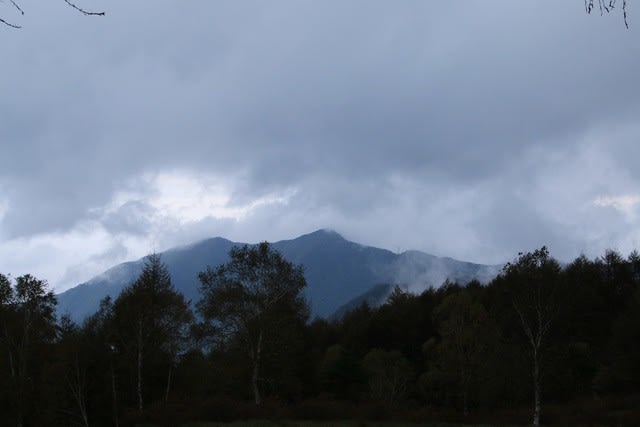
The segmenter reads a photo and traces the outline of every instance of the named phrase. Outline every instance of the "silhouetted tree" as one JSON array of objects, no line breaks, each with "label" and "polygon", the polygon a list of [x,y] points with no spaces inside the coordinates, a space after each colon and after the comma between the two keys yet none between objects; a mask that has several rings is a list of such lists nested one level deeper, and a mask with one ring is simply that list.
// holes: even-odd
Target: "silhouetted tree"
[{"label": "silhouetted tree", "polygon": [[319,376],[323,392],[334,398],[346,400],[355,400],[361,392],[361,388],[366,382],[366,375],[363,370],[361,360],[352,352],[338,344],[328,346],[319,364]]},{"label": "silhouetted tree", "polygon": [[171,282],[171,277],[165,265],[156,253],[146,257],[140,276],[118,296],[113,307],[113,313],[116,331],[123,345],[127,348],[135,363],[136,392],[138,409],[142,412],[144,405],[144,364],[151,361],[156,368],[163,365],[166,370],[165,399],[169,392],[176,357],[183,348],[187,338],[192,315],[184,296],[175,290]]},{"label": "silhouetted tree", "polygon": [[65,380],[57,382],[57,387],[67,398],[69,408],[67,412],[71,415],[74,424],[78,424],[85,427],[89,427],[89,416],[88,407],[90,379],[88,375],[88,354],[89,346],[83,343],[84,335],[84,330],[77,326],[68,315],[63,315],[58,326],[58,336],[56,342],[57,358],[61,367],[56,373]]},{"label": "silhouetted tree", "polygon": [[538,426],[540,422],[542,397],[541,376],[542,362],[549,332],[556,319],[560,306],[559,292],[561,267],[554,259],[550,258],[547,248],[544,247],[533,252],[521,254],[514,263],[508,263],[504,268],[502,274],[509,287],[511,295],[513,308],[517,314],[523,332],[529,347],[532,360],[532,372],[534,400],[533,425]]},{"label": "silhouetted tree", "polygon": [[473,384],[479,381],[482,372],[486,367],[491,349],[497,344],[497,329],[495,324],[491,322],[485,309],[481,304],[473,300],[467,291],[463,290],[456,294],[450,295],[435,309],[434,316],[438,325],[439,341],[432,340],[425,347],[425,351],[434,351],[434,364],[441,373],[452,380],[458,390],[462,403],[463,412],[466,416],[469,410],[470,390]]},{"label": "silhouetted tree", "polygon": [[114,306],[111,296],[101,299],[98,311],[86,319],[82,326],[83,342],[90,361],[89,376],[96,386],[92,393],[94,414],[106,424],[111,424],[115,427],[119,427],[120,417],[120,411],[117,373],[118,361],[121,357],[122,349],[121,341],[117,333],[114,316]]},{"label": "silhouetted tree", "polygon": [[363,366],[369,378],[368,382],[371,396],[375,399],[384,401],[390,404],[395,403],[405,398],[409,392],[411,383],[413,379],[413,370],[407,359],[399,351],[395,350],[388,351],[380,349],[372,349],[365,357],[363,361]]},{"label": "silhouetted tree", "polygon": [[18,426],[24,425],[30,417],[36,417],[31,409],[35,404],[32,393],[38,386],[43,365],[40,357],[48,352],[47,346],[51,344],[55,337],[55,311],[56,299],[53,292],[49,290],[47,282],[36,278],[28,274],[16,278],[14,287],[6,276],[0,274],[0,317],[3,339],[3,351],[8,364],[8,377],[3,380],[9,386],[9,397],[12,402],[11,407],[14,417],[7,413],[5,420]]},{"label": "silhouetted tree", "polygon": [[309,314],[309,308],[302,292],[306,284],[302,266],[295,266],[264,242],[254,247],[245,246],[231,248],[229,262],[214,269],[210,267],[199,274],[202,298],[198,305],[198,310],[208,327],[204,330],[214,331],[217,342],[225,343],[235,340],[240,343],[248,353],[251,364],[251,385],[256,405],[262,401],[259,384],[264,357],[274,357],[286,353],[291,344],[296,339],[296,325],[305,324]]},{"label": "silhouetted tree", "polygon": [[618,383],[618,389],[625,391],[633,391],[637,392],[640,388],[640,289],[638,289],[635,294],[630,300],[627,309],[621,313],[614,323],[613,328],[612,346],[613,352],[612,368],[614,376]]}]

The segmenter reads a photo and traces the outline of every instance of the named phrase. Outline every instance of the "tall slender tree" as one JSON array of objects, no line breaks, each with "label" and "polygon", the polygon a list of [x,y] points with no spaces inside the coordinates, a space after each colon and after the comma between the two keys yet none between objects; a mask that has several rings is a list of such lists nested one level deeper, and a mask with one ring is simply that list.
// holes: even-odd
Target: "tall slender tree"
[{"label": "tall slender tree", "polygon": [[127,349],[134,366],[135,386],[138,411],[144,410],[145,382],[145,364],[153,359],[154,365],[164,362],[166,373],[165,399],[168,394],[175,360],[186,339],[192,318],[192,314],[183,295],[176,291],[172,284],[170,275],[166,266],[158,254],[152,254],[145,259],[142,271],[136,281],[122,291],[114,303],[113,311],[115,326],[122,345]]},{"label": "tall slender tree", "polygon": [[508,263],[504,268],[502,274],[509,288],[513,308],[516,313],[531,355],[532,367],[531,374],[533,382],[534,408],[533,417],[533,425],[540,425],[542,394],[542,364],[549,334],[560,308],[561,268],[557,261],[550,257],[546,246],[533,252],[521,253],[515,263]]},{"label": "tall slender tree", "polygon": [[58,356],[61,361],[63,366],[59,375],[60,377],[64,376],[64,380],[61,388],[64,394],[68,396],[70,403],[68,412],[75,423],[85,427],[89,427],[88,400],[89,388],[90,380],[88,376],[88,356],[87,352],[88,346],[82,344],[84,331],[73,322],[69,315],[63,315],[58,326],[58,336],[56,344]]},{"label": "tall slender tree", "polygon": [[47,353],[46,346],[52,344],[55,337],[55,311],[56,299],[53,292],[49,290],[47,282],[27,274],[16,278],[13,287],[8,277],[0,274],[0,319],[2,330],[4,353],[8,361],[8,376],[5,380],[9,386],[15,425],[21,426],[28,422],[33,402],[30,392],[35,389],[42,364],[37,360],[40,355]]},{"label": "tall slender tree", "polygon": [[248,353],[251,364],[251,386],[256,404],[260,404],[262,400],[259,383],[263,364],[265,358],[284,354],[294,338],[291,334],[296,332],[296,325],[306,322],[309,312],[308,304],[302,293],[306,284],[302,266],[295,266],[289,262],[278,252],[272,249],[266,241],[256,246],[233,247],[230,252],[231,261],[214,269],[210,268],[200,274],[202,299],[198,305],[198,309],[208,327],[204,330],[215,331],[220,342],[240,341]]}]

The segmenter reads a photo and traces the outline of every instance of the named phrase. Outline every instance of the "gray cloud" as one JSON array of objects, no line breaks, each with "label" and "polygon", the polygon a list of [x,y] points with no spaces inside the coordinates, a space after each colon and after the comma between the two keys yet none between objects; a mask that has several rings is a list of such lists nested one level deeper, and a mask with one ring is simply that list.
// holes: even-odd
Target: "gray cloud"
[{"label": "gray cloud", "polygon": [[[435,5],[416,0],[391,3],[384,1],[193,1],[188,4],[159,0],[152,5],[119,0],[104,6],[108,16],[91,20],[51,1],[26,12],[21,32],[2,29],[3,78],[0,87],[0,253],[55,239],[59,247],[81,232],[106,245],[86,261],[95,268],[133,256],[155,244],[166,247],[217,234],[249,240],[288,238],[315,228],[331,227],[357,240],[394,249],[418,249],[480,262],[500,262],[546,243],[556,255],[567,260],[582,251],[595,255],[609,246],[625,250],[637,244],[637,206],[595,206],[597,197],[637,194],[640,178],[637,118],[640,114],[640,46],[635,43],[632,12],[630,30],[625,30],[620,16],[587,16],[579,5],[553,2],[476,1]],[[164,174],[182,174],[222,184],[228,196],[223,208],[249,211],[237,218],[212,214],[181,218],[180,212],[149,200],[157,196],[146,179]],[[287,201],[252,206],[257,200],[284,195]],[[119,205],[113,199],[128,191],[136,194]],[[7,260],[0,270],[24,266]]]},{"label": "gray cloud", "polygon": [[157,213],[157,209],[145,202],[140,200],[134,200],[125,202],[125,203],[112,212],[107,213],[99,220],[107,231],[114,234],[126,233],[131,234],[144,234],[149,232],[152,227],[152,216]]}]

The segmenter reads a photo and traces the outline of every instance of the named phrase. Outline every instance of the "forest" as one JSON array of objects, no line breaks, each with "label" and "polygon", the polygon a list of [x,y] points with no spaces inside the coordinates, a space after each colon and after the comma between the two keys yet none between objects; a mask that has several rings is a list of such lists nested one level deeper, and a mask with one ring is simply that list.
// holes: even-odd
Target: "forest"
[{"label": "forest", "polygon": [[568,265],[557,262],[545,248],[518,255],[491,283],[448,283],[412,295],[399,284],[381,307],[363,305],[338,319],[310,318],[308,301],[304,300],[304,266],[292,265],[267,243],[231,249],[229,263],[199,272],[201,301],[188,301],[172,287],[170,276],[159,255],[147,256],[141,275],[115,299],[104,298],[97,312],[78,325],[67,316],[56,318],[56,299],[46,281],[27,275],[14,278],[0,273],[0,397],[3,426],[73,426],[180,425],[197,421],[230,421],[247,419],[396,421],[405,422],[449,421],[459,423],[597,425],[640,425],[640,288],[640,254],[634,251],[627,258],[612,250],[593,260],[581,255]]}]

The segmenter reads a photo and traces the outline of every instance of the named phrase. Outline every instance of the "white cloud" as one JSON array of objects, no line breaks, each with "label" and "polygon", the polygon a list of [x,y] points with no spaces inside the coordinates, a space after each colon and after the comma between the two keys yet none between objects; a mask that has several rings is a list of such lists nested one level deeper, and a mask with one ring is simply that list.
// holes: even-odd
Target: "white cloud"
[{"label": "white cloud", "polygon": [[8,207],[8,201],[0,201],[0,224],[2,220],[7,211]]},{"label": "white cloud", "polygon": [[[29,273],[46,280],[54,286],[63,282],[67,286],[78,283],[81,278],[108,267],[111,260],[100,262],[96,259],[113,244],[113,237],[96,224],[85,222],[68,232],[46,233],[27,238],[18,238],[0,242],[0,256],[2,272],[6,274],[17,276]],[[76,271],[69,276],[69,271]]]},{"label": "white cloud", "polygon": [[[118,263],[141,257],[153,251],[162,251],[178,244],[190,243],[189,238],[198,239],[209,237],[221,233],[220,226],[231,220],[240,227],[258,211],[276,206],[286,206],[295,191],[291,189],[267,194],[239,203],[233,202],[231,185],[221,178],[189,172],[172,171],[153,174],[146,174],[131,180],[124,189],[117,191],[106,205],[92,208],[68,230],[46,233],[0,241],[0,272],[18,275],[29,273],[48,280],[58,292],[82,282]],[[0,221],[4,209],[0,203]]]},{"label": "white cloud", "polygon": [[627,194],[625,195],[618,195],[612,196],[610,195],[597,197],[593,202],[594,205],[601,208],[612,208],[621,213],[625,219],[626,222],[631,225],[637,225],[638,213],[638,206],[640,203],[640,195],[636,194]]},{"label": "white cloud", "polygon": [[634,207],[640,203],[640,195],[622,195],[618,196],[601,196],[595,199],[593,202],[596,206],[607,207],[613,207],[619,210],[627,210]]},{"label": "white cloud", "polygon": [[129,185],[129,189],[118,191],[106,206],[92,209],[92,213],[104,215],[115,214],[126,205],[133,202],[141,202],[150,208],[146,213],[149,220],[155,223],[163,223],[168,221],[180,225],[184,225],[210,218],[223,220],[228,219],[239,221],[250,215],[258,207],[276,204],[287,204],[291,196],[296,193],[294,189],[287,189],[262,195],[242,203],[235,203],[233,197],[234,184],[232,179],[205,175],[187,171],[175,171],[152,174],[146,174],[131,181]]}]

